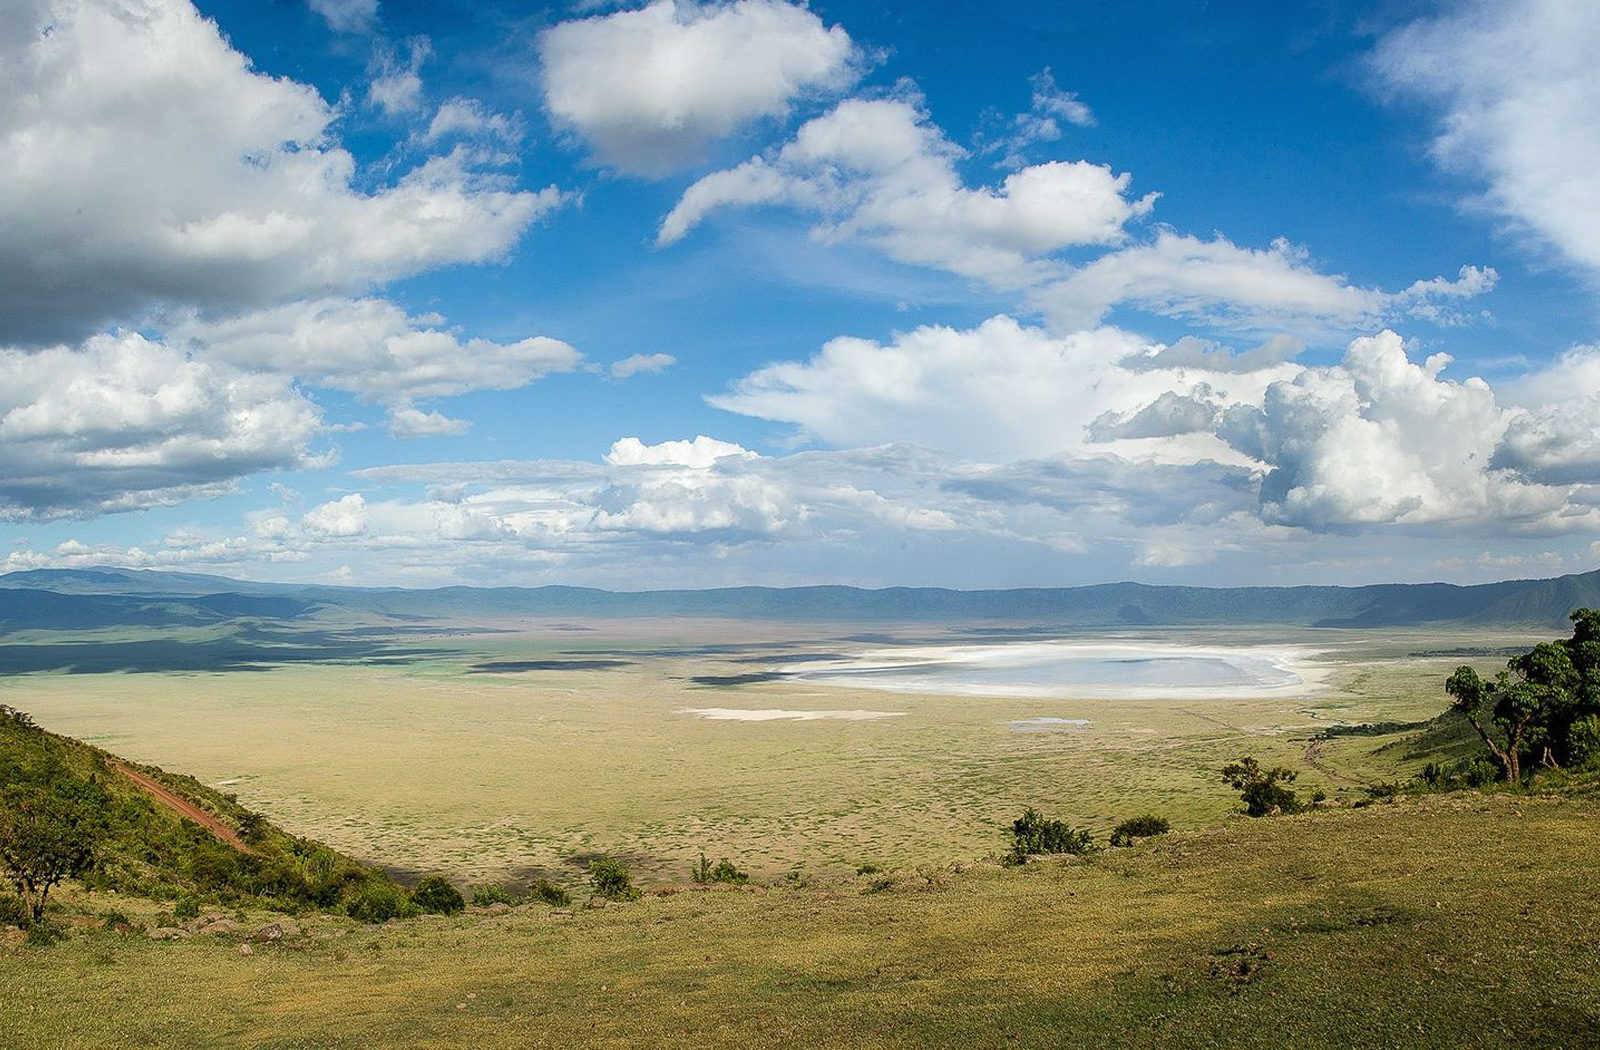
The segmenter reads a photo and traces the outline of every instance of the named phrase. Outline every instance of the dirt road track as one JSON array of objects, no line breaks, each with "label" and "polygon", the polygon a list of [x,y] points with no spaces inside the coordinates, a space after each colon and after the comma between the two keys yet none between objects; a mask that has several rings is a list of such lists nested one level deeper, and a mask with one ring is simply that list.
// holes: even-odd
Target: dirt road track
[{"label": "dirt road track", "polygon": [[254,852],[233,830],[213,815],[180,796],[151,778],[134,770],[120,762],[110,761],[110,766],[131,781],[148,795],[160,804],[207,829],[215,837],[242,852]]}]

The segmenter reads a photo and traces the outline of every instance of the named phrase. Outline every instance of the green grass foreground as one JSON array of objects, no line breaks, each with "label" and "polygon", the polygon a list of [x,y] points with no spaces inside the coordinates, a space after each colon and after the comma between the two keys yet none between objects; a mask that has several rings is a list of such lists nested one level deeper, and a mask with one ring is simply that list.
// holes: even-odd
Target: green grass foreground
[{"label": "green grass foreground", "polygon": [[[657,1047],[1571,1047],[1600,1045],[1600,870],[1600,791],[1582,781],[1553,796],[1466,792],[1217,826],[1079,860],[1044,859],[1016,869],[991,863],[805,886],[686,889],[600,909],[485,911],[366,927],[335,917],[302,916],[303,938],[257,945],[249,956],[224,937],[157,943],[135,933],[83,932],[42,950],[13,939],[0,949],[0,1045],[19,1050],[72,1048]],[[109,906],[81,895],[66,901],[68,912]]]}]

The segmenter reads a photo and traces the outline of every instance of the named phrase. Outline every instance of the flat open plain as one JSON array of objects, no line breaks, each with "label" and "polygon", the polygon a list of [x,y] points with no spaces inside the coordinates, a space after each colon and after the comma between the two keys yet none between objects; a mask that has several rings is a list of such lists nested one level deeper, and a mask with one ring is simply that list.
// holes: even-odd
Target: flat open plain
[{"label": "flat open plain", "polygon": [[842,659],[904,646],[1039,639],[1028,631],[949,632],[763,623],[633,620],[501,624],[491,633],[406,636],[406,658],[193,673],[45,673],[4,678],[0,701],[30,712],[46,727],[223,787],[285,827],[399,871],[440,871],[471,884],[548,874],[575,883],[592,854],[624,856],[646,881],[681,882],[702,849],[768,879],[795,869],[840,876],[865,863],[888,867],[972,860],[1001,850],[1005,825],[1027,804],[1103,834],[1117,821],[1148,810],[1168,816],[1179,830],[1216,823],[1237,805],[1216,770],[1245,753],[1301,770],[1301,786],[1335,795],[1415,771],[1424,758],[1386,745],[1400,736],[1339,737],[1313,746],[1310,737],[1330,725],[1427,720],[1444,708],[1443,678],[1463,660],[1490,671],[1504,661],[1493,650],[1529,641],[1524,634],[1385,630],[1381,636],[1334,630],[1195,630],[1091,635],[1077,640],[1229,647],[1274,645],[1312,654],[1317,671],[1300,691],[1201,699],[1001,697],[862,688],[773,677],[814,657]]}]

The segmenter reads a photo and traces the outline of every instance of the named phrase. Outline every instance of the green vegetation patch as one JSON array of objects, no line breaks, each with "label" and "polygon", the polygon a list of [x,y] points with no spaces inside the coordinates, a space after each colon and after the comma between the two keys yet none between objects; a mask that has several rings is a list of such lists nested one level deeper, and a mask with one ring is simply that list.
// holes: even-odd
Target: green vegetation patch
[{"label": "green vegetation patch", "polygon": [[67,878],[80,876],[91,889],[178,902],[178,918],[195,916],[203,903],[289,910],[338,909],[377,893],[407,896],[387,875],[345,857],[319,843],[287,834],[227,796],[207,788],[190,777],[171,775],[152,767],[129,767],[190,803],[240,840],[236,846],[154,800],[99,749],[39,729],[25,713],[0,705],[0,872],[11,882],[37,922],[43,918],[50,890]]}]

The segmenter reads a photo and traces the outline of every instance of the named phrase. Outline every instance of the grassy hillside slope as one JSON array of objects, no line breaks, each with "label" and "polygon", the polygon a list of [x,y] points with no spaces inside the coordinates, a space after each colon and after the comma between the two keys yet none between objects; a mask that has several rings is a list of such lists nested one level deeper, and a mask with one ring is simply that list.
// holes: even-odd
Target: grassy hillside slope
[{"label": "grassy hillside slope", "polygon": [[27,715],[0,705],[0,804],[11,805],[33,793],[76,800],[101,828],[95,850],[98,862],[87,883],[99,890],[163,901],[179,900],[298,909],[341,906],[365,892],[391,889],[393,885],[385,874],[359,864],[318,843],[291,835],[191,777],[171,774],[156,767],[122,763],[210,815],[249,844],[246,853],[157,802],[116,769],[114,757],[90,745],[37,728]]},{"label": "grassy hillside slope", "polygon": [[1570,1047],[1600,1044],[1600,972],[1592,963],[1600,922],[1594,875],[1600,848],[1600,796],[1590,787],[1558,797],[1465,793],[1226,825],[1080,861],[1043,860],[1018,870],[982,863],[963,871],[929,870],[823,886],[688,890],[603,909],[526,910],[360,928],[340,919],[309,925],[303,942],[260,947],[249,957],[219,938],[166,943],[106,932],[78,937],[44,951],[0,948],[0,1044],[20,1050],[67,1047],[677,1047]]}]

